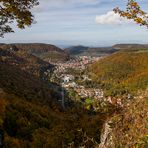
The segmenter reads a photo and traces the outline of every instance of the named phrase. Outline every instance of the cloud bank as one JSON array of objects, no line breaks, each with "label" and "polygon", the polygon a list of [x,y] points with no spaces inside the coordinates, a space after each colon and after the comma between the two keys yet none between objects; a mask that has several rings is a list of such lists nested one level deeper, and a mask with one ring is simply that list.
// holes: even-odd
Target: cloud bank
[{"label": "cloud bank", "polygon": [[104,24],[111,25],[120,25],[125,24],[132,23],[132,21],[122,17],[118,14],[117,15],[114,11],[110,11],[105,14],[96,16],[96,22],[99,24],[106,25]]}]

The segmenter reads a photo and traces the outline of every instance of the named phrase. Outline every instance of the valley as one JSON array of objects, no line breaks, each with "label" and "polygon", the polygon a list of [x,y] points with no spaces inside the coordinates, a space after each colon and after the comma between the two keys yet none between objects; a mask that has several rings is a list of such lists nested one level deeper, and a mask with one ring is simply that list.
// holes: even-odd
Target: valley
[{"label": "valley", "polygon": [[[4,131],[4,140],[5,146],[14,148],[49,147],[58,148],[61,144],[61,148],[70,148],[75,147],[102,148],[101,145],[112,146],[114,147],[126,145],[124,132],[127,137],[133,137],[133,142],[128,141],[128,143],[132,147],[140,144],[139,140],[145,139],[147,134],[146,121],[145,117],[141,120],[140,116],[146,116],[147,110],[148,64],[148,52],[144,45],[140,47],[136,45],[137,49],[133,50],[133,47],[125,45],[115,45],[114,48],[97,48],[88,50],[93,52],[97,50],[98,54],[93,55],[74,54],[70,54],[55,46],[42,44],[0,44],[0,51],[0,129]],[[140,131],[141,135],[137,136],[133,131],[134,128],[137,128],[136,132]],[[119,138],[120,133],[118,131],[122,132],[120,139]],[[53,56],[53,52],[57,56]]]},{"label": "valley", "polygon": [[[69,61],[62,63],[50,63],[56,66],[55,67],[53,73],[51,74],[49,70],[44,72],[45,79],[51,84],[52,83],[59,85],[64,89],[59,90],[61,91],[62,98],[58,101],[62,103],[60,104],[65,108],[66,101],[72,101],[80,103],[86,109],[91,109],[92,112],[95,112],[100,111],[101,104],[102,106],[102,112],[104,107],[110,104],[109,103],[114,105],[110,97],[108,97],[108,98],[104,96],[104,92],[101,87],[94,83],[88,74],[88,71],[86,70],[90,64],[94,63],[105,57],[95,57],[83,56],[79,56],[74,58]],[[121,107],[123,105],[119,99],[116,105]],[[68,97],[71,100],[67,100]],[[48,86],[51,87],[51,85]]]},{"label": "valley", "polygon": [[0,148],[148,148],[148,37],[148,11],[148,0],[121,0],[119,1],[109,0],[11,0],[1,0],[0,3]]}]

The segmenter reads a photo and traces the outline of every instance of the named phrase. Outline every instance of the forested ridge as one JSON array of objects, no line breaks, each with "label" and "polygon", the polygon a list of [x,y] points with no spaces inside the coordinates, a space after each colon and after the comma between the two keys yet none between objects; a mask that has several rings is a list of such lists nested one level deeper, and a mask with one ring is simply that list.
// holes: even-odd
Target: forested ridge
[{"label": "forested ridge", "polygon": [[[148,100],[147,96],[148,82],[148,50],[139,48],[135,49],[125,49],[106,57],[95,63],[88,68],[90,73],[90,75],[94,82],[97,82],[97,84],[105,89],[105,96],[111,96],[112,100],[116,100],[121,99],[123,104],[124,104],[121,110],[117,112],[109,119],[107,121],[111,130],[106,138],[106,142],[102,144],[107,148],[114,147],[134,147],[139,148],[148,146],[148,138],[147,134],[148,132],[147,123],[147,119]],[[104,131],[107,128],[105,127]]]},{"label": "forested ridge", "polygon": [[[148,45],[138,44],[118,44],[111,47],[100,47],[96,48],[92,47],[78,46],[70,47],[64,50],[50,44],[34,43],[21,43],[10,44],[0,43],[0,148],[84,148],[148,148],[148,127],[147,123],[148,119]],[[99,44],[106,45],[114,42],[131,42],[135,41],[146,42],[146,32],[137,31],[135,27],[130,27],[134,22],[143,27],[148,27],[148,15],[146,11],[146,1],[128,0],[125,2],[106,2],[99,0],[87,1],[52,1],[48,6],[45,2],[38,0],[0,0],[0,38],[4,38],[6,33],[12,33],[16,28],[23,29],[37,23],[35,20],[39,20],[39,25],[35,26],[33,30],[22,34],[16,34],[16,37],[7,36],[5,42],[18,40],[29,41],[33,40],[50,41],[67,44],[82,43],[95,45]],[[97,26],[91,22],[95,14]],[[124,25],[128,28],[125,29],[120,25]],[[117,3],[118,7],[114,8]],[[107,7],[104,6],[108,3]]]},{"label": "forested ridge", "polygon": [[[94,147],[94,145],[100,141],[100,135],[103,124],[107,116],[104,114],[99,114],[95,116],[90,116],[88,111],[84,109],[79,105],[75,104],[72,108],[68,108],[64,111],[58,101],[61,96],[53,88],[49,88],[46,82],[44,82],[38,75],[31,73],[30,66],[38,71],[39,71],[42,66],[48,66],[47,63],[42,61],[40,66],[38,66],[38,60],[32,60],[37,58],[31,56],[28,58],[29,55],[24,56],[13,51],[6,51],[1,48],[0,63],[0,106],[1,104],[0,113],[0,129],[4,131],[4,141],[5,147],[19,148],[26,147],[51,147],[55,148],[59,147],[63,148],[72,145],[73,147],[86,146]],[[32,63],[31,61],[35,61]],[[29,60],[30,62],[26,61]]]},{"label": "forested ridge", "polygon": [[[40,69],[43,67],[53,68],[50,64],[34,56],[27,53],[20,53],[16,50],[9,51],[11,50],[0,49],[0,103],[1,107],[0,112],[0,126],[4,133],[4,142],[6,147],[22,147],[51,147],[56,148],[60,146],[63,147],[67,147],[71,146],[76,147],[82,146],[89,147],[94,147],[100,144],[100,137],[105,121],[114,114],[118,114],[112,118],[114,128],[121,130],[132,124],[128,119],[130,118],[131,110],[133,114],[135,122],[139,122],[139,124],[134,124],[135,128],[140,128],[139,125],[144,126],[145,121],[139,119],[142,113],[146,114],[144,109],[142,112],[140,104],[143,103],[143,109],[146,108],[146,97],[142,96],[141,103],[136,103],[139,99],[135,99],[129,102],[130,106],[125,107],[129,100],[125,100],[125,104],[124,109],[120,110],[112,105],[108,112],[94,113],[83,108],[81,104],[74,102],[65,111],[63,109],[58,101],[61,96],[53,87],[49,88],[46,82],[41,79],[40,74]],[[86,69],[94,82],[105,90],[105,95],[114,97],[115,98],[123,97],[129,93],[133,96],[136,96],[138,91],[143,91],[147,88],[148,76],[148,69],[147,65],[148,61],[147,57],[148,51],[139,49],[135,51],[131,50],[122,50],[103,58],[98,62],[92,64],[92,65]],[[132,131],[128,135],[132,135],[136,142],[130,144],[133,145],[141,138],[145,137],[145,132],[142,132],[145,128],[143,126],[143,129],[140,137],[136,137]],[[125,145],[124,134],[121,138],[121,145]],[[115,144],[118,138],[118,132],[115,132]],[[132,109],[136,107],[136,111],[134,114]],[[124,112],[126,108],[125,115],[121,116]],[[126,124],[121,123],[122,119]],[[118,126],[122,125],[122,128]]]},{"label": "forested ridge", "polygon": [[127,92],[133,93],[140,89],[144,89],[147,87],[148,81],[148,58],[148,54],[147,50],[138,50],[134,51],[127,49],[129,50],[122,50],[116,53],[106,57],[95,63],[91,66],[90,67],[89,71],[91,76],[94,81],[97,81],[100,86],[104,87],[106,90],[107,95],[116,95],[123,94]]}]

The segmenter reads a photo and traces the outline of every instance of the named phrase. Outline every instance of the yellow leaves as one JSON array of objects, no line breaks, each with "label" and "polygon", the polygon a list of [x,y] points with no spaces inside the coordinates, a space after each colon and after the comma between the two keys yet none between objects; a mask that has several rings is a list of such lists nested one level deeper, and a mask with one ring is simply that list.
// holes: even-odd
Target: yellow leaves
[{"label": "yellow leaves", "polygon": [[132,18],[132,14],[126,12],[122,12],[120,15],[123,17],[128,17],[126,18],[130,19]]},{"label": "yellow leaves", "polygon": [[137,2],[130,2],[131,7],[139,7],[139,6]]},{"label": "yellow leaves", "polygon": [[134,1],[136,0],[128,0],[128,3],[125,11],[121,11],[119,8],[115,8],[114,11],[114,12],[119,14],[123,17],[125,17],[125,18],[134,20],[137,24],[146,26],[147,27],[148,27],[148,23],[147,19],[148,19],[147,13],[142,10],[141,9],[140,5],[136,2]]},{"label": "yellow leaves", "polygon": [[139,24],[143,24],[144,22],[142,18],[138,17],[133,20]]}]

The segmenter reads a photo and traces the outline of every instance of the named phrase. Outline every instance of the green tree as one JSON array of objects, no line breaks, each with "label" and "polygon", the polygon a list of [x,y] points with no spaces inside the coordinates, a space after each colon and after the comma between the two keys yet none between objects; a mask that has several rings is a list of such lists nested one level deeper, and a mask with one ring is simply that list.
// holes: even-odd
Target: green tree
[{"label": "green tree", "polygon": [[0,37],[4,37],[4,34],[7,33],[14,32],[10,25],[12,23],[16,22],[18,28],[23,29],[27,26],[30,26],[34,21],[34,17],[32,13],[31,14],[31,9],[39,4],[38,0],[0,0]]}]

